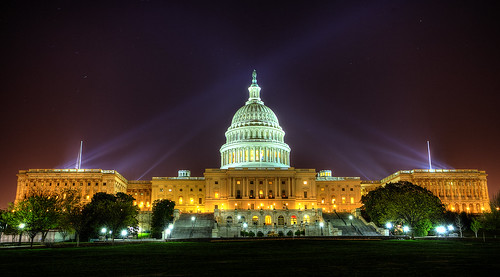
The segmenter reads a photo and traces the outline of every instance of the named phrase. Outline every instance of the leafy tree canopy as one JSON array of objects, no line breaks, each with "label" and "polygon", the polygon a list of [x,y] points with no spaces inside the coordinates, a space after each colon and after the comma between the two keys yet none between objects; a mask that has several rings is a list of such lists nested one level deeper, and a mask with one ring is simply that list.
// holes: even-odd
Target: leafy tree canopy
[{"label": "leafy tree canopy", "polygon": [[439,198],[424,188],[405,181],[401,181],[396,183],[389,183],[370,192],[366,195],[362,197],[361,201],[364,205],[366,212],[375,223],[379,225],[383,225],[388,222],[399,223],[409,225],[412,231],[420,235],[426,235],[427,231],[431,228],[430,222],[434,222],[441,219],[445,210]]},{"label": "leafy tree canopy", "polygon": [[134,198],[131,196],[120,192],[115,195],[99,192],[94,195],[90,203],[85,206],[82,213],[90,219],[89,226],[96,231],[105,228],[112,232],[113,239],[118,236],[119,231],[128,227],[134,227],[138,225],[137,217],[139,209],[133,205]]},{"label": "leafy tree canopy", "polygon": [[156,200],[153,202],[152,215],[152,226],[153,236],[157,237],[161,236],[161,232],[167,228],[169,222],[173,221],[173,214],[175,205],[175,201],[164,199],[162,200]]}]

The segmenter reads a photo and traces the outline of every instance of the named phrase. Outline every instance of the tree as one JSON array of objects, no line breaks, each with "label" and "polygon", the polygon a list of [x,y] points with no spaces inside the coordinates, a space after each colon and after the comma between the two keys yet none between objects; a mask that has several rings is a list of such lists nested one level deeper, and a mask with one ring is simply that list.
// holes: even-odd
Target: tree
[{"label": "tree", "polygon": [[484,213],[481,220],[482,222],[482,227],[485,229],[493,232],[496,233],[500,232],[500,193],[496,193],[493,197],[490,203],[491,211],[492,212]]},{"label": "tree", "polygon": [[477,235],[480,228],[482,228],[482,224],[481,220],[480,220],[475,217],[472,220],[471,225],[471,229],[475,234],[475,236],[477,239]]},{"label": "tree", "polygon": [[0,240],[1,242],[1,237],[4,232],[6,231],[7,227],[7,218],[6,214],[8,214],[8,211],[0,209]]},{"label": "tree", "polygon": [[89,226],[95,231],[103,227],[110,231],[113,243],[119,231],[128,227],[134,227],[138,225],[137,216],[139,211],[138,207],[133,205],[134,198],[131,196],[120,192],[115,195],[99,192],[94,195],[90,203],[84,207],[83,212],[84,216],[89,216],[90,221]]},{"label": "tree", "polygon": [[61,206],[62,208],[61,215],[59,219],[59,226],[60,230],[64,233],[75,233],[76,242],[78,248],[80,241],[80,236],[84,227],[88,222],[90,218],[83,213],[83,205],[81,202],[81,197],[79,192],[74,190],[64,190],[63,193],[63,198]]},{"label": "tree", "polygon": [[173,215],[175,204],[175,202],[170,200],[165,199],[163,200],[156,200],[153,202],[152,213],[152,236],[156,238],[161,237],[161,233],[167,228],[169,223],[173,220]]},{"label": "tree", "polygon": [[393,222],[410,226],[412,238],[416,234],[425,236],[432,226],[431,223],[437,221],[442,217],[445,210],[439,198],[434,195],[428,190],[424,188],[405,181],[401,181],[396,183],[389,183],[370,192],[366,195],[362,197],[361,202],[365,205],[363,207],[372,220],[379,225],[384,225],[388,222]]},{"label": "tree", "polygon": [[40,190],[35,190],[26,195],[23,200],[19,201],[14,208],[13,220],[24,224],[24,229],[30,238],[30,245],[32,248],[34,238],[38,233],[42,233],[42,243],[44,243],[49,230],[56,228],[58,224],[59,208],[59,196],[51,192]]}]

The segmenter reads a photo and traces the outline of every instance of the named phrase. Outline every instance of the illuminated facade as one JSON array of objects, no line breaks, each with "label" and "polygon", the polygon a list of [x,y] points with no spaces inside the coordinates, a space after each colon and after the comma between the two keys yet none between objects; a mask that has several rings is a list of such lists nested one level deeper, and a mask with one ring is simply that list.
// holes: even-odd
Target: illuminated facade
[{"label": "illuminated facade", "polygon": [[[278,225],[292,225],[311,221],[317,223],[323,222],[322,213],[329,213],[334,211],[351,212],[360,207],[361,196],[378,187],[391,182],[408,181],[426,188],[439,197],[448,210],[459,212],[479,213],[490,210],[486,173],[478,170],[402,170],[381,180],[373,181],[362,180],[358,177],[335,177],[330,170],[298,169],[290,167],[290,148],[284,141],[285,133],[281,127],[274,112],[262,102],[255,72],[253,72],[248,101],[235,114],[230,125],[225,134],[226,142],[220,149],[221,167],[217,169],[206,169],[203,177],[191,177],[189,170],[180,170],[177,177],[155,177],[147,181],[139,181],[127,180],[114,170],[89,169],[39,169],[21,170],[18,175],[17,201],[31,189],[41,188],[52,191],[59,191],[63,189],[76,189],[80,191],[83,201],[89,201],[96,192],[118,193],[125,192],[135,197],[135,204],[143,211],[150,211],[155,200],[162,199],[170,199],[176,202],[176,208],[185,213],[213,213],[218,222],[234,222],[237,215],[253,226]],[[319,229],[312,229],[312,234],[317,234]],[[334,234],[336,230],[330,230],[328,234]],[[227,229],[227,234],[234,231]]]}]

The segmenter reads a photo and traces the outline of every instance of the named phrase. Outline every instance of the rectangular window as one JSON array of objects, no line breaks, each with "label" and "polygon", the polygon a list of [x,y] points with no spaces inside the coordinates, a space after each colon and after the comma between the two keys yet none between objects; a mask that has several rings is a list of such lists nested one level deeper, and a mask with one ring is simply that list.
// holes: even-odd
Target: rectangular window
[{"label": "rectangular window", "polygon": [[202,198],[199,198],[199,202],[198,200],[199,204],[202,204]]},{"label": "rectangular window", "polygon": [[307,198],[307,191],[304,191],[304,198]]},{"label": "rectangular window", "polygon": [[103,183],[103,186],[106,186],[106,183]]},{"label": "rectangular window", "polygon": [[354,197],[352,197],[350,198],[351,204],[354,204]]}]

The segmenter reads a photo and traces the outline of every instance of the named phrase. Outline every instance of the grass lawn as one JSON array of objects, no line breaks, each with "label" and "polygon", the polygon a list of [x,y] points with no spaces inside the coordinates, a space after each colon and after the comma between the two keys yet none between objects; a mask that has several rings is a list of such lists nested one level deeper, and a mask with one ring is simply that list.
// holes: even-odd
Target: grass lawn
[{"label": "grass lawn", "polygon": [[135,244],[108,246],[71,248],[21,249],[0,249],[0,272],[2,276],[23,275],[50,276],[66,276],[70,275],[87,276],[138,276],[189,276],[196,275],[207,276],[224,275],[281,276],[285,275],[294,276],[306,275],[343,276],[476,276],[496,274],[500,271],[500,242],[496,242],[439,240],[433,241],[395,241],[294,240],[257,240],[241,242],[179,242]]}]

